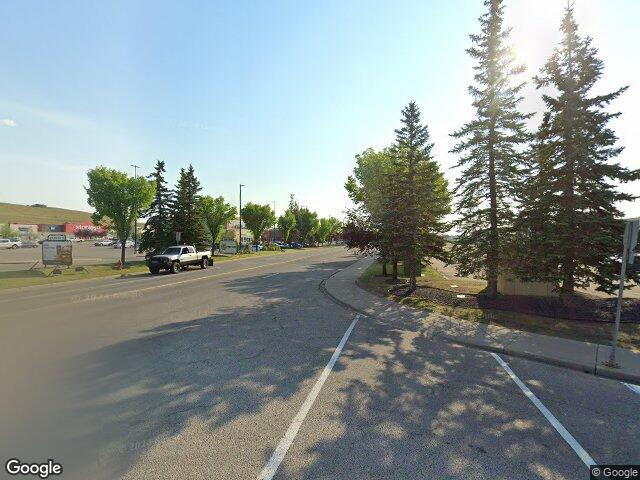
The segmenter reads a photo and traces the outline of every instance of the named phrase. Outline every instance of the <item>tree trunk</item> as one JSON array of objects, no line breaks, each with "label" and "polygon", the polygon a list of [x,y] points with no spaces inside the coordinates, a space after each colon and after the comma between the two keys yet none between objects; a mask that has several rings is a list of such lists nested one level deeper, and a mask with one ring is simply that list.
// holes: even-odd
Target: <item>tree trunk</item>
[{"label": "tree trunk", "polygon": [[392,262],[392,283],[397,283],[398,279],[398,261],[395,257]]},{"label": "tree trunk", "polygon": [[126,241],[123,241],[121,244],[121,263],[124,268],[125,259],[126,245]]},{"label": "tree trunk", "polygon": [[490,204],[490,221],[489,244],[489,249],[487,253],[487,293],[489,297],[497,297],[497,291],[499,259],[498,213],[497,198],[497,191],[495,165],[495,156],[493,142],[490,138],[494,135],[492,127],[489,135],[490,139],[488,147],[489,151],[489,182]]},{"label": "tree trunk", "polygon": [[382,262],[382,274],[384,277],[388,276],[387,265],[387,261],[385,260],[383,261]]}]

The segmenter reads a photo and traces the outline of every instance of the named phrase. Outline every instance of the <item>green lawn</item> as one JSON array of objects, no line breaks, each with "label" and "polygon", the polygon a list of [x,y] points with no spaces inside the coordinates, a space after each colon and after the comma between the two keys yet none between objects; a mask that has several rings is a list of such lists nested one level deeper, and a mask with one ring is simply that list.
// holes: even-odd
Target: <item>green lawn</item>
[{"label": "green lawn", "polygon": [[[365,271],[358,281],[361,285],[372,292],[414,307],[439,313],[464,320],[487,324],[498,325],[517,330],[601,344],[610,344],[612,323],[579,321],[556,318],[552,318],[514,312],[488,309],[453,307],[439,304],[420,298],[410,296],[400,299],[388,294],[390,286],[387,278],[381,276],[382,270],[381,265],[376,262]],[[481,283],[474,287],[456,279],[455,283],[445,278],[435,269],[428,267],[423,271],[423,277],[419,280],[419,284],[441,288],[456,292],[477,293],[484,288]],[[640,324],[623,323],[619,333],[619,346],[640,352]],[[458,288],[450,288],[451,284],[458,285]]]},{"label": "green lawn", "polygon": [[21,205],[0,202],[0,223],[5,223],[9,222],[13,223],[34,224],[61,224],[67,222],[78,222],[91,221],[91,213],[87,212],[60,208],[46,207],[32,207]]},{"label": "green lawn", "polygon": [[[122,270],[118,270],[114,265],[93,265],[85,266],[84,269],[78,270],[74,267],[66,268],[62,268],[62,275],[52,275],[52,268],[42,268],[29,270],[5,272],[0,272],[0,290],[40,285],[59,283],[71,281],[113,276],[148,273],[148,269],[144,261],[136,261],[132,262],[128,262]],[[284,255],[287,251],[269,251],[265,252],[230,256],[214,256],[214,263],[243,260],[260,257],[276,255]]]}]

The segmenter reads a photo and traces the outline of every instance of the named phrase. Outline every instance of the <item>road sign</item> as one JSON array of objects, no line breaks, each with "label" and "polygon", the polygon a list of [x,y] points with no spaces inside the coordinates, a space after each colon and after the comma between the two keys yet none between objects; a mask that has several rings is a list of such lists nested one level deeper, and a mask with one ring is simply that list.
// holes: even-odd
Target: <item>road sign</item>
[{"label": "road sign", "polygon": [[181,233],[182,232],[179,231],[175,232],[175,235],[176,243],[179,244],[181,239]]},{"label": "road sign", "polygon": [[627,221],[625,230],[626,238],[625,238],[627,245],[626,251],[627,261],[629,265],[633,264],[635,260],[635,250],[638,242],[638,238],[640,227],[640,219],[636,219]]},{"label": "road sign", "polygon": [[616,358],[617,339],[619,331],[621,311],[626,275],[627,264],[633,265],[635,261],[635,255],[634,251],[638,240],[638,231],[640,227],[640,219],[629,219],[625,220],[625,227],[623,237],[623,251],[619,281],[619,287],[615,315],[615,324],[613,329],[611,346],[609,358],[605,363],[608,367],[619,368]]}]

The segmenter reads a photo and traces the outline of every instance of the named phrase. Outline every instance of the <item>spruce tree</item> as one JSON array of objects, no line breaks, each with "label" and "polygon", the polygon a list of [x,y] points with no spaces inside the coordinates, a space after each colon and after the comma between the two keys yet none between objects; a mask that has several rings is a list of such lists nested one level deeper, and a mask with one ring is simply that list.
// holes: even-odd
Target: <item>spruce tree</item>
[{"label": "spruce tree", "polygon": [[487,12],[479,18],[482,33],[470,36],[473,44],[467,51],[476,62],[474,79],[476,83],[468,88],[473,98],[472,104],[476,111],[476,117],[451,136],[460,140],[451,152],[461,155],[456,166],[463,168],[455,189],[457,211],[460,217],[455,224],[459,234],[452,250],[452,256],[461,275],[486,276],[488,284],[487,294],[494,297],[497,293],[497,282],[499,269],[504,262],[503,248],[512,226],[513,212],[510,206],[521,147],[530,140],[525,128],[525,122],[531,115],[522,114],[518,109],[524,83],[512,84],[512,78],[524,72],[524,66],[515,64],[513,52],[506,43],[510,30],[503,27],[504,7],[501,0],[485,0]]},{"label": "spruce tree", "polygon": [[180,244],[185,245],[193,245],[197,248],[207,248],[209,240],[198,205],[199,205],[199,192],[201,189],[200,184],[196,177],[192,165],[189,165],[188,169],[181,169],[180,176],[176,187],[174,200],[172,203],[172,219],[173,235],[177,232],[181,232],[181,237]]},{"label": "spruce tree", "polygon": [[140,251],[145,251],[155,254],[159,252],[172,243],[171,205],[172,199],[172,193],[167,187],[166,181],[164,177],[165,171],[165,162],[158,160],[153,173],[147,177],[155,183],[155,196],[150,206],[143,214],[147,219],[141,238]]},{"label": "spruce tree", "polygon": [[415,290],[417,277],[424,262],[431,258],[446,259],[444,234],[447,228],[443,217],[450,212],[450,196],[447,183],[432,155],[432,145],[427,127],[421,124],[419,107],[412,101],[402,112],[402,127],[396,130],[395,153],[392,172],[387,190],[390,197],[389,210],[386,220],[392,223],[393,233],[398,254],[405,262],[410,279],[410,288]]},{"label": "spruce tree", "polygon": [[550,159],[557,146],[551,137],[550,126],[550,114],[546,111],[527,155],[523,156],[522,168],[520,170],[516,197],[520,207],[514,223],[514,234],[508,249],[513,256],[512,271],[523,281],[554,281],[550,276],[558,259],[546,253],[553,251],[550,244],[554,235],[554,228],[548,219],[558,215],[559,205],[552,188],[553,165]]},{"label": "spruce tree", "polygon": [[[623,93],[627,87],[602,95],[592,94],[591,90],[603,72],[603,63],[597,56],[597,51],[589,37],[580,37],[573,15],[573,8],[568,6],[561,24],[562,40],[535,80],[538,88],[550,88],[543,96],[548,112],[548,141],[550,152],[539,189],[543,199],[534,205],[534,220],[545,222],[545,234],[542,238],[544,250],[538,252],[547,268],[539,276],[555,283],[565,297],[573,293],[575,288],[594,283],[603,291],[610,292],[615,288],[619,264],[611,259],[621,256],[623,223],[616,202],[633,200],[639,197],[617,191],[616,184],[640,179],[640,170],[628,170],[614,161],[623,148],[616,145],[617,137],[607,122],[621,114],[607,112],[606,107]],[[542,210],[553,203],[558,206],[548,211]],[[534,222],[533,228],[540,228]]]}]

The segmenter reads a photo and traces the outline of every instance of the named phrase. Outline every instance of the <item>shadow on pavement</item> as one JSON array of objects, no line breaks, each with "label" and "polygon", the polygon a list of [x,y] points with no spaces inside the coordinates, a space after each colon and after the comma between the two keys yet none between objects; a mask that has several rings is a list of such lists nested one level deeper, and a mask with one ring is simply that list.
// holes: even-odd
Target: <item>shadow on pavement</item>
[{"label": "shadow on pavement", "polygon": [[[216,313],[198,318],[166,323],[140,333],[138,337],[110,345],[71,359],[68,372],[70,416],[77,427],[69,429],[75,433],[68,441],[90,453],[82,460],[88,463],[97,458],[99,476],[105,478],[121,477],[152,450],[169,455],[181,448],[180,437],[195,427],[217,433],[220,444],[236,440],[254,442],[256,427],[251,423],[274,401],[289,399],[300,391],[302,382],[314,379],[327,362],[353,315],[329,301],[317,288],[320,281],[338,269],[351,264],[350,260],[309,265],[302,271],[260,275],[224,282],[220,288],[245,295],[249,306],[217,308]],[[211,460],[222,464],[229,459],[227,453]],[[269,432],[269,441],[275,442],[282,431]],[[280,421],[285,429],[291,419],[282,417]]]}]

